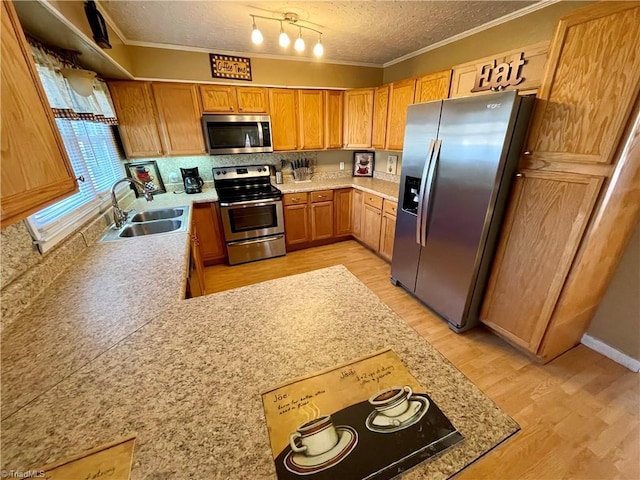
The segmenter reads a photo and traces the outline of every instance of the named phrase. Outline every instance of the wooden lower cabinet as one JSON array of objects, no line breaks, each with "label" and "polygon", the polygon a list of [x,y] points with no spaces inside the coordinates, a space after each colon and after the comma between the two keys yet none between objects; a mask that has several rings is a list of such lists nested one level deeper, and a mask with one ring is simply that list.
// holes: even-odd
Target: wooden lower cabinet
[{"label": "wooden lower cabinet", "polygon": [[198,246],[198,250],[204,264],[213,264],[225,262],[226,256],[226,250],[218,201],[208,203],[199,203],[193,204],[192,211],[192,222],[195,229]]},{"label": "wooden lower cabinet", "polygon": [[332,201],[315,202],[311,204],[311,237],[312,241],[332,238],[334,235],[334,202]]},{"label": "wooden lower cabinet", "polygon": [[379,250],[380,255],[390,261],[392,260],[397,212],[397,203],[389,200],[385,198],[383,205],[383,211],[381,223]]},{"label": "wooden lower cabinet", "polygon": [[362,227],[363,205],[363,200],[364,194],[361,190],[354,189],[352,195],[352,228],[353,236],[358,239],[362,239]]},{"label": "wooden lower cabinet", "polygon": [[547,326],[588,223],[602,183],[602,178],[565,173],[530,171],[524,171],[515,183],[500,238],[481,314],[481,321],[517,345],[533,353],[537,353]]},{"label": "wooden lower cabinet", "polygon": [[333,200],[334,194],[334,190],[323,190],[321,191],[311,192],[309,197],[311,204],[311,241],[332,239],[334,235],[334,204]]},{"label": "wooden lower cabinet", "polygon": [[380,235],[382,216],[383,198],[370,193],[364,193],[363,198],[362,232],[362,236],[361,240],[367,245],[375,251],[379,251],[380,243]]},{"label": "wooden lower cabinet", "polygon": [[353,188],[347,188],[345,189],[338,189],[334,191],[334,207],[335,229],[334,233],[336,237],[346,236],[351,235],[353,230],[352,225],[352,208]]},{"label": "wooden lower cabinet", "polygon": [[295,194],[287,194],[283,195],[283,204],[286,246],[289,247],[307,243],[311,240],[309,225],[309,216],[308,193],[297,193]]},{"label": "wooden lower cabinet", "polygon": [[187,286],[188,287],[187,296],[189,298],[200,296],[205,294],[206,288],[204,270],[204,266],[200,252],[200,247],[197,232],[197,227],[192,224],[192,232],[190,246],[190,261],[189,274]]}]

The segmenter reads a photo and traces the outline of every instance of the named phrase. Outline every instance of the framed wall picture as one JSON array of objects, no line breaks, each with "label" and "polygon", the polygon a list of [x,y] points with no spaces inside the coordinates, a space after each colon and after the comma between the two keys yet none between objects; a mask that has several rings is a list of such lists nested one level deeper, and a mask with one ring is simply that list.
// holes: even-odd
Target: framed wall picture
[{"label": "framed wall picture", "polygon": [[374,167],[374,152],[366,151],[354,151],[353,166],[352,172],[354,177],[373,177]]},{"label": "framed wall picture", "polygon": [[[150,187],[153,194],[166,193],[166,189],[159,171],[156,161],[142,161],[138,162],[125,163],[126,172],[128,177],[139,181],[148,187]],[[141,194],[134,188],[135,193],[137,198]]]}]

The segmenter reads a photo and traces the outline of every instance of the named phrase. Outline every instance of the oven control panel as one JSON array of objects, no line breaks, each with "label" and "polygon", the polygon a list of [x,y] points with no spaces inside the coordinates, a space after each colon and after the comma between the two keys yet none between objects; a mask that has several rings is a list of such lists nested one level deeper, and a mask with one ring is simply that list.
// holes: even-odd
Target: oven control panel
[{"label": "oven control panel", "polygon": [[267,177],[270,175],[270,169],[269,165],[254,165],[256,166],[228,167],[221,167],[212,169],[214,180],[218,179],[222,180],[244,178]]}]

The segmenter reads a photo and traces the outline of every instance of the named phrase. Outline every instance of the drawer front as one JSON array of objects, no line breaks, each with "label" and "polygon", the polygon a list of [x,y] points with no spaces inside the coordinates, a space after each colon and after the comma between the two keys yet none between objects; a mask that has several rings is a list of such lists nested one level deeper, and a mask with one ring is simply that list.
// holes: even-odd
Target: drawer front
[{"label": "drawer front", "polygon": [[317,191],[311,192],[311,201],[312,203],[324,201],[328,201],[333,200],[333,190],[323,190],[321,191]]},{"label": "drawer front", "polygon": [[294,205],[303,204],[307,203],[308,199],[308,192],[302,193],[292,193],[283,195],[283,205]]},{"label": "drawer front", "polygon": [[387,199],[384,199],[383,206],[383,212],[390,215],[397,216],[397,203]]},{"label": "drawer front", "polygon": [[364,192],[364,203],[380,210],[382,210],[383,204],[383,198],[376,195]]}]

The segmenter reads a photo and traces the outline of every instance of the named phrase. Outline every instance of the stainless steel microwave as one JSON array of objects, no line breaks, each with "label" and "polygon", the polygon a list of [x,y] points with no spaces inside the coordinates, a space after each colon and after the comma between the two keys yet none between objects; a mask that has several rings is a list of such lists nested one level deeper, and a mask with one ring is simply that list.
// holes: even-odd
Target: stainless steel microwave
[{"label": "stainless steel microwave", "polygon": [[227,154],[250,153],[273,152],[270,117],[266,115],[203,115],[202,119],[203,129],[206,144],[209,154]]}]

